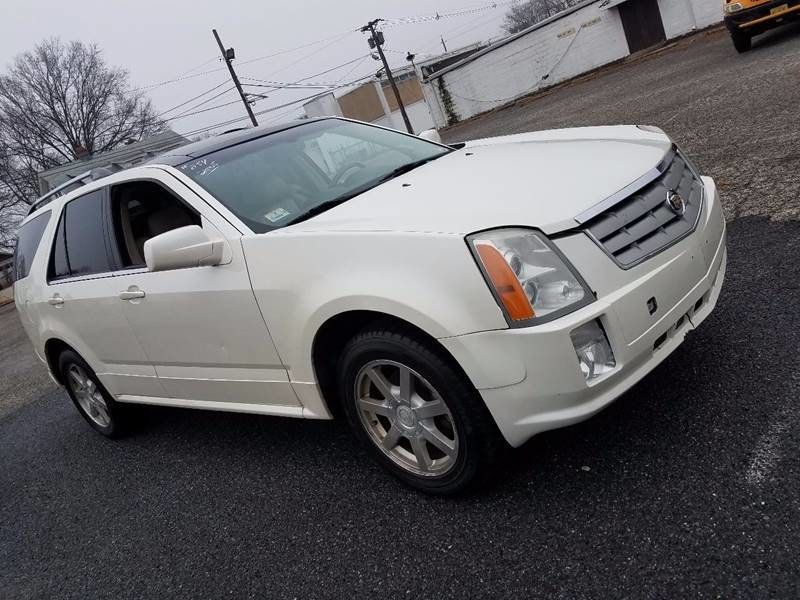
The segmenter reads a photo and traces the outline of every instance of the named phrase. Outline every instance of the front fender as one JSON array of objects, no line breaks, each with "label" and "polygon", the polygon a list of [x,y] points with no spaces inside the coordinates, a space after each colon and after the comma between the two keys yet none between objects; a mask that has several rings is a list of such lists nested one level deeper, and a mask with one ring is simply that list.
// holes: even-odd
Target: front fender
[{"label": "front fender", "polygon": [[246,237],[242,240],[255,295],[281,357],[293,381],[313,382],[312,349],[315,334],[327,320],[340,313],[356,310],[366,310],[384,313],[405,320],[437,339],[507,327],[505,320],[461,236],[448,234],[424,234],[405,232],[282,232]]}]

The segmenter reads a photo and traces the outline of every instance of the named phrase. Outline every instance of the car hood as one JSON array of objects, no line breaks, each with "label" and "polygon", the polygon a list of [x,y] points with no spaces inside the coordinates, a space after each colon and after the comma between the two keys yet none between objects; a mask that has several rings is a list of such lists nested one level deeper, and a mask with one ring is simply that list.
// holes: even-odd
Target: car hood
[{"label": "car hood", "polygon": [[374,188],[337,207],[282,231],[394,231],[466,234],[485,229],[512,225],[537,227],[546,233],[554,233],[576,227],[575,217],[630,184],[658,164],[672,144],[664,133],[641,130],[633,125],[566,129],[499,137],[469,142],[462,148]]}]

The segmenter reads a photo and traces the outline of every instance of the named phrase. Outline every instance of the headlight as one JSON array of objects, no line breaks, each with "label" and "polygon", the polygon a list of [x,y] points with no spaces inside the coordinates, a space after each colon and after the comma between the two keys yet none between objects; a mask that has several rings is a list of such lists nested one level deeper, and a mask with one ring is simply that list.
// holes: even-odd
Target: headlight
[{"label": "headlight", "polygon": [[467,238],[485,277],[504,312],[510,325],[521,326],[555,318],[587,304],[594,298],[585,283],[544,235],[528,229],[513,228],[489,231],[471,235]]},{"label": "headlight", "polygon": [[727,3],[724,8],[726,14],[732,14],[739,11],[743,10],[743,5],[738,2],[733,2],[731,3]]}]

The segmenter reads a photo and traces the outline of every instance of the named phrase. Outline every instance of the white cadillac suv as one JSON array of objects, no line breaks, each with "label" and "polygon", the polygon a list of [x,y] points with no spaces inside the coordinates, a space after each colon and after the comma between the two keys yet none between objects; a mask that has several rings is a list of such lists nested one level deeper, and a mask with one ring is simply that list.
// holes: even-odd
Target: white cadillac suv
[{"label": "white cadillac suv", "polygon": [[482,479],[504,446],[519,446],[537,433],[582,421],[608,405],[660,363],[715,307],[726,266],[725,225],[714,181],[701,175],[661,130],[651,127],[622,126],[559,130],[502,137],[449,146],[355,121],[329,118],[231,133],[188,145],[145,164],[99,179],[35,209],[21,225],[16,256],[15,304],[36,352],[91,426],[109,437],[123,432],[131,404],[150,404],[322,419],[344,414],[355,434],[383,466],[410,485],[432,493],[454,493]]}]

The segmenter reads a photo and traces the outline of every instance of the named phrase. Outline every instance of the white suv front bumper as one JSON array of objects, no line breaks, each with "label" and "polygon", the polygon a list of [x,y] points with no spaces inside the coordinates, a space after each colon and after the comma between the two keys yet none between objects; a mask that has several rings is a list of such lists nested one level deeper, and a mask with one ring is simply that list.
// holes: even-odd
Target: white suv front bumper
[{"label": "white suv front bumper", "polygon": [[[555,241],[598,295],[597,301],[564,317],[533,327],[482,332],[440,340],[460,364],[477,388],[505,438],[513,446],[519,446],[537,433],[569,425],[591,417],[630,388],[666,358],[683,340],[688,332],[697,327],[715,307],[722,285],[726,267],[725,224],[715,184],[710,178],[704,178],[705,202],[698,226],[692,234],[641,264],[627,271],[620,269],[585,235],[581,233]],[[569,332],[594,318],[601,322],[615,355],[616,368],[588,383],[581,372]],[[656,298],[658,308],[652,316],[646,307],[649,298]]]}]

